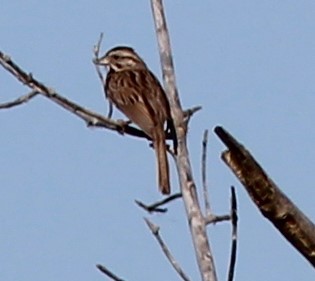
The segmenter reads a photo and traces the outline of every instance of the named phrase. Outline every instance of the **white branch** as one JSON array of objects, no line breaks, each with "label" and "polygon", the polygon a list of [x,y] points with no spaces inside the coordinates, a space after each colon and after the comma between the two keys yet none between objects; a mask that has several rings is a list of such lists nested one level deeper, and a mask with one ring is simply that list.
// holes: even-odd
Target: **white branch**
[{"label": "white branch", "polygon": [[215,281],[217,280],[212,252],[211,252],[206,230],[206,226],[197,197],[196,187],[193,179],[192,172],[186,140],[187,138],[187,124],[184,119],[184,117],[176,87],[176,82],[170,44],[162,2],[161,0],[151,0],[151,4],[159,48],[163,74],[164,86],[171,105],[171,111],[175,126],[178,142],[178,154],[176,157],[176,162],[180,185],[187,216],[187,219],[192,237],[196,256],[201,276],[203,281]]}]

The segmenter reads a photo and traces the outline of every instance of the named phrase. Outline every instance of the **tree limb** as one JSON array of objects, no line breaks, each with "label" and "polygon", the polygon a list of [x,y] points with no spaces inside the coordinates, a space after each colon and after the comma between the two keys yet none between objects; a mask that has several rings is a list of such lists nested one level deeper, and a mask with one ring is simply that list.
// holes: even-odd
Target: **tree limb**
[{"label": "tree limb", "polygon": [[187,122],[185,122],[183,111],[180,102],[177,89],[174,68],[171,51],[170,41],[163,8],[162,0],[151,0],[151,5],[159,49],[165,90],[167,94],[170,104],[172,117],[174,121],[178,142],[178,153],[175,159],[180,183],[180,187],[187,216],[188,223],[192,237],[195,253],[201,276],[203,281],[213,281],[217,280],[215,269],[213,256],[207,236],[206,226],[198,200],[195,183],[193,179],[192,172],[187,145]]},{"label": "tree limb", "polygon": [[221,127],[216,127],[215,132],[218,136],[229,149],[222,153],[222,159],[230,168],[243,185],[253,201],[264,216],[274,224],[274,225],[291,244],[315,267],[315,224],[305,215],[294,204],[279,188],[269,177],[266,173],[256,161],[249,151],[243,146],[225,130]]}]

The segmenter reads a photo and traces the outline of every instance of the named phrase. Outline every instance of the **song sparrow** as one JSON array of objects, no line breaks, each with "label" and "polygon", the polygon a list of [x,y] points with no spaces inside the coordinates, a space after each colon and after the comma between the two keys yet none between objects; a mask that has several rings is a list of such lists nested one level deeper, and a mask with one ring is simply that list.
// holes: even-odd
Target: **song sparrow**
[{"label": "song sparrow", "polygon": [[169,168],[166,149],[164,123],[172,124],[170,110],[170,106],[165,93],[159,82],[140,57],[132,48],[124,46],[120,46],[111,49],[101,58],[96,62],[109,68],[106,79],[105,88],[106,95],[109,100],[133,122],[137,125],[152,139],[154,148],[156,153],[158,172],[158,179],[160,191],[164,194],[170,194]]}]

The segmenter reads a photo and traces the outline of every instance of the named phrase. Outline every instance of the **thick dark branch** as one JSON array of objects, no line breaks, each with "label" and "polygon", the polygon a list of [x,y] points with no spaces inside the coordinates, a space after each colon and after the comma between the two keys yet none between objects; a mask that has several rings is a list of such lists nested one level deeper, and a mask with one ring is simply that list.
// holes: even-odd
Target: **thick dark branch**
[{"label": "thick dark branch", "polygon": [[162,200],[157,202],[150,205],[147,205],[138,200],[134,200],[137,204],[139,206],[150,213],[155,212],[163,213],[167,212],[167,208],[160,208],[160,206],[162,206],[170,202],[182,197],[181,193],[178,193],[171,195],[166,198]]},{"label": "thick dark branch", "polygon": [[125,281],[125,280],[120,278],[112,272],[105,267],[105,266],[99,264],[95,266],[99,269],[99,270],[110,278],[115,281]]},{"label": "thick dark branch", "polygon": [[177,261],[175,259],[172,255],[170,251],[164,242],[159,233],[159,227],[155,225],[149,220],[146,218],[145,217],[145,221],[150,229],[152,233],[158,242],[164,253],[167,258],[173,267],[180,276],[184,281],[190,281],[190,279],[188,277],[181,268]]},{"label": "thick dark branch", "polygon": [[216,127],[215,132],[228,148],[222,155],[222,159],[231,169],[244,186],[252,199],[265,217],[271,221],[274,225],[299,252],[315,267],[315,226],[294,204],[276,185],[269,177],[253,157],[247,149],[243,146],[226,131],[221,127]]}]

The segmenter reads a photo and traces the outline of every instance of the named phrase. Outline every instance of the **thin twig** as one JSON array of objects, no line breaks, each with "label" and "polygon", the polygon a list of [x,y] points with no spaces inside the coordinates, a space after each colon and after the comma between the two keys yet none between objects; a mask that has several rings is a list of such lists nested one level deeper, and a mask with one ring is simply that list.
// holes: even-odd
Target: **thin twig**
[{"label": "thin twig", "polygon": [[189,118],[194,115],[194,114],[202,109],[202,107],[200,106],[194,106],[196,107],[189,108],[183,111],[184,115],[184,118]]},{"label": "thin twig", "polygon": [[162,250],[169,261],[175,270],[180,276],[183,280],[188,281],[190,281],[189,277],[183,271],[178,263],[172,255],[170,251],[164,242],[159,233],[159,228],[158,226],[153,224],[149,219],[145,218],[144,218],[146,223],[150,229],[152,233],[158,242],[162,249]]},{"label": "thin twig", "polygon": [[227,221],[231,220],[231,216],[229,215],[215,215],[209,214],[209,215],[205,217],[205,222],[208,226],[208,224],[213,224],[224,221]]},{"label": "thin twig", "polygon": [[188,124],[191,118],[194,114],[195,113],[203,108],[201,106],[197,106],[195,107],[194,107],[190,109],[184,111],[184,119],[186,124]]},{"label": "thin twig", "polygon": [[157,202],[150,205],[147,205],[141,202],[142,201],[135,200],[135,201],[138,205],[139,206],[144,209],[150,213],[155,212],[163,213],[167,212],[168,209],[166,208],[158,208],[161,206],[165,205],[165,204],[182,197],[181,193],[176,193],[162,200]]},{"label": "thin twig", "polygon": [[202,144],[202,177],[203,193],[205,209],[205,215],[207,216],[211,214],[210,204],[207,183],[206,175],[207,171],[206,172],[207,166],[207,162],[206,164],[207,156],[207,152],[208,134],[208,130],[205,130],[204,133]]},{"label": "thin twig", "polygon": [[235,267],[236,262],[237,244],[237,225],[238,221],[237,208],[237,202],[235,189],[232,185],[231,188],[231,210],[232,236],[231,255],[230,259],[230,263],[228,273],[228,281],[232,281],[234,277]]},{"label": "thin twig", "polygon": [[6,109],[20,105],[26,103],[33,98],[39,94],[37,91],[34,90],[29,93],[25,95],[21,96],[16,99],[12,101],[0,104],[0,109]]},{"label": "thin twig", "polygon": [[105,267],[105,266],[99,264],[95,266],[99,269],[99,270],[110,278],[115,281],[125,281],[125,280],[120,278],[112,272]]},{"label": "thin twig", "polygon": [[99,55],[101,43],[103,39],[103,33],[101,33],[98,42],[94,46],[93,51],[94,57],[93,62],[96,69],[96,71],[100,80],[102,85],[105,86],[104,82],[104,78],[100,68],[99,64],[95,63],[99,60]]},{"label": "thin twig", "polygon": [[[103,39],[103,32],[102,34],[101,32],[100,37],[96,45],[94,45],[93,51],[94,55],[93,62],[95,66],[96,70],[96,71],[101,82],[104,93],[107,98],[107,95],[105,89],[105,81],[106,81],[103,76],[100,66],[97,62],[98,62],[100,56],[99,56],[101,44]],[[107,118],[111,118],[113,113],[113,104],[108,99],[109,111],[107,117]]]}]

